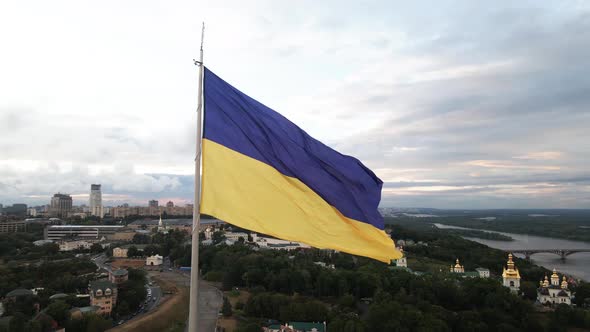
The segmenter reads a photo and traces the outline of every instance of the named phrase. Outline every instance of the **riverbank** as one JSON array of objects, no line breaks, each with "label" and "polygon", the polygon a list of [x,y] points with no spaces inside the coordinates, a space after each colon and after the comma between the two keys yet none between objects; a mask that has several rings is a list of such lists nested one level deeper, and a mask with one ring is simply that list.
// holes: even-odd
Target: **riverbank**
[{"label": "riverbank", "polygon": [[[590,243],[568,240],[557,238],[518,234],[502,232],[495,233],[513,238],[513,241],[499,241],[469,237],[463,237],[469,240],[483,244],[496,249],[507,251],[531,249],[590,249]],[[537,253],[530,258],[532,262],[549,270],[556,269],[561,272],[574,277],[580,280],[590,280],[590,253],[578,253],[568,256],[565,261],[562,261],[560,256],[552,253]],[[439,223],[432,224],[439,229],[451,229],[472,230],[474,229]],[[522,254],[517,256],[524,257]]]}]

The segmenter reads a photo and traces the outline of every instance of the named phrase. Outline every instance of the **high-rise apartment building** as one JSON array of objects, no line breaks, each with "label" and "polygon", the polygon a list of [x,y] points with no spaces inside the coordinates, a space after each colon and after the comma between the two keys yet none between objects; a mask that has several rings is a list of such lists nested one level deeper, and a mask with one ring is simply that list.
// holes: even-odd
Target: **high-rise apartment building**
[{"label": "high-rise apartment building", "polygon": [[72,199],[70,195],[67,195],[58,193],[53,196],[51,200],[50,211],[50,215],[53,217],[63,218],[67,218],[72,209]]},{"label": "high-rise apartment building", "polygon": [[90,198],[89,200],[90,210],[90,214],[93,216],[97,216],[101,218],[103,217],[102,195],[101,190],[101,185],[99,184],[91,184]]},{"label": "high-rise apartment building", "polygon": [[159,206],[159,202],[156,200],[150,200],[148,204],[149,207],[152,208],[158,208]]}]

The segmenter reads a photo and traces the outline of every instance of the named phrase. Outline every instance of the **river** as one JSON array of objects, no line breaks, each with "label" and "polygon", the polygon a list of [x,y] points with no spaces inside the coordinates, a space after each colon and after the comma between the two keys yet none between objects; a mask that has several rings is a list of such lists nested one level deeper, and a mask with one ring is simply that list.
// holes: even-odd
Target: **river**
[{"label": "river", "polygon": [[[502,234],[512,237],[515,241],[500,241],[466,237],[464,238],[484,244],[490,247],[508,251],[519,249],[590,249],[590,243],[578,241],[574,241],[556,238],[536,236],[531,235],[489,231],[489,230],[480,229],[478,230],[489,232]],[[531,260],[536,264],[551,270],[555,268],[559,271],[586,280],[590,280],[590,253],[575,253],[567,257],[565,261],[562,261],[559,255],[548,253],[539,253],[531,256]],[[435,223],[434,225],[439,228],[445,228],[468,229],[468,228],[459,227]],[[525,257],[522,255],[516,255],[520,257]]]}]

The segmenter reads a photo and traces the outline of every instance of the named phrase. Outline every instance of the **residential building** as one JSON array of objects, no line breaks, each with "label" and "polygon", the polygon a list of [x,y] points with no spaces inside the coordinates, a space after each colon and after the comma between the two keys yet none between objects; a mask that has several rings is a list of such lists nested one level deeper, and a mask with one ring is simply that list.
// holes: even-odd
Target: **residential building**
[{"label": "residential building", "polygon": [[460,264],[460,262],[458,258],[456,259],[456,263],[453,267],[453,265],[451,265],[450,270],[451,273],[465,273],[464,266]]},{"label": "residential building", "polygon": [[124,226],[108,225],[48,225],[44,231],[44,238],[51,240],[67,240],[84,239],[88,240],[90,239],[99,240],[104,237],[108,239],[116,233],[124,229]]},{"label": "residential building", "polygon": [[89,250],[91,247],[93,243],[92,242],[84,241],[78,240],[80,241],[68,241],[60,242],[59,245],[59,250],[62,251],[71,251],[80,249],[83,250]]},{"label": "residential building", "polygon": [[52,197],[50,206],[49,213],[52,217],[67,218],[69,214],[72,209],[72,196],[58,193]]},{"label": "residential building", "polygon": [[97,314],[110,315],[112,310],[116,304],[117,298],[117,286],[110,281],[102,280],[95,281],[91,281],[89,285],[90,305],[99,307],[101,308],[97,310]]},{"label": "residential building", "polygon": [[37,209],[32,207],[27,209],[27,215],[31,217],[36,217],[37,215]]},{"label": "residential building", "polygon": [[123,229],[123,230],[116,232],[113,234],[109,235],[109,240],[117,242],[121,241],[126,242],[130,242],[134,239],[133,238],[137,233],[136,231]]},{"label": "residential building", "polygon": [[153,208],[158,209],[159,205],[159,202],[156,200],[151,200],[148,202],[148,206],[151,208]]},{"label": "residential building", "polygon": [[539,287],[537,290],[537,301],[542,304],[562,304],[571,305],[573,295],[572,294],[571,290],[568,289],[568,283],[564,274],[561,284],[558,273],[555,268],[551,277],[551,282],[550,284],[546,274],[544,280],[540,281]]},{"label": "residential building", "polygon": [[149,266],[159,266],[163,264],[163,257],[159,255],[155,254],[157,255],[150,256],[146,258],[146,265]]},{"label": "residential building", "polygon": [[7,233],[22,232],[26,231],[26,222],[24,221],[0,221],[0,233]]},{"label": "residential building", "polygon": [[168,201],[166,205],[166,208],[172,208],[174,207],[174,203],[172,201]]},{"label": "residential building", "polygon": [[91,184],[91,188],[89,201],[90,209],[90,213],[92,216],[96,216],[102,218],[104,215],[102,203],[102,199],[101,186],[100,184]]},{"label": "residential building", "polygon": [[117,269],[119,270],[109,271],[109,280],[113,283],[118,285],[128,280],[128,271],[125,269]]},{"label": "residential building", "polygon": [[490,270],[486,268],[477,268],[475,269],[478,274],[480,278],[489,278],[490,276]]},{"label": "residential building", "polygon": [[113,257],[116,258],[127,258],[128,250],[128,248],[125,248],[117,247],[113,249]]},{"label": "residential building", "polygon": [[126,203],[125,205],[111,208],[111,215],[115,218],[123,218],[129,216],[154,216],[166,213],[167,216],[185,216],[192,215],[193,209],[193,205],[189,204],[182,206],[174,206],[168,207],[164,206],[160,206],[156,208],[151,206],[129,206]]},{"label": "residential building", "polygon": [[113,257],[116,258],[127,258],[129,257],[128,252],[129,248],[134,247],[140,252],[144,252],[143,251],[147,245],[145,244],[128,244],[123,246],[119,247],[113,249]]},{"label": "residential building", "polygon": [[503,280],[503,286],[510,288],[511,292],[518,293],[520,285],[520,280],[521,278],[518,270],[515,266],[513,259],[513,255],[510,253],[508,256],[507,267],[503,268],[503,272],[502,276]]}]

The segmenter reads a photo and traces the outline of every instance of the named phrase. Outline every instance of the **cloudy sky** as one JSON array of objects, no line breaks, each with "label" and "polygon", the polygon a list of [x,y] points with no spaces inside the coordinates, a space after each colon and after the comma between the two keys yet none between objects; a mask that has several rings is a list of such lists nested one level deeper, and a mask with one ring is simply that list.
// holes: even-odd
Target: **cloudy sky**
[{"label": "cloudy sky", "polygon": [[206,21],[205,62],[210,69],[241,90],[283,114],[317,138],[340,151],[358,157],[384,180],[382,206],[457,208],[590,208],[590,3],[586,1],[497,1],[488,3],[468,1],[431,1],[212,1],[1,1],[0,7],[0,203],[46,204],[54,192],[72,193],[76,204],[87,203],[90,183],[102,183],[106,205],[124,202],[147,205],[147,199],[172,199],[179,203],[192,201],[192,189],[197,71],[191,60],[198,56],[201,21]]}]

